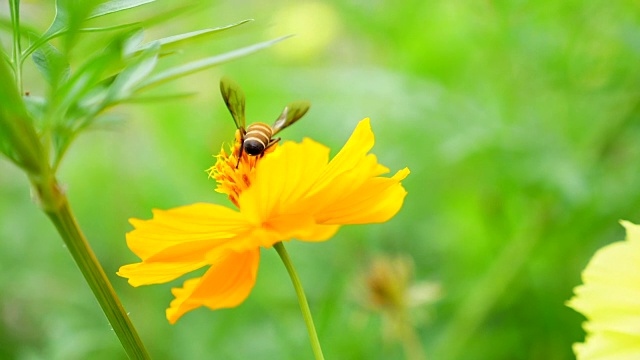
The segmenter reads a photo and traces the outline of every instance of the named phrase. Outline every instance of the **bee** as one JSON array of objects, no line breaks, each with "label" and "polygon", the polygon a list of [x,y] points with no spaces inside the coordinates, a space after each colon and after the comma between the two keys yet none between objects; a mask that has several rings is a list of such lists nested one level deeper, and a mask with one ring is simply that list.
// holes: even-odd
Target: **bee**
[{"label": "bee", "polygon": [[243,152],[251,156],[262,156],[266,150],[279,142],[281,138],[273,138],[276,134],[294,123],[306,114],[310,107],[310,102],[306,101],[296,101],[288,104],[276,120],[272,126],[262,122],[255,122],[246,127],[245,110],[245,96],[239,85],[234,81],[227,77],[223,77],[220,82],[220,91],[227,107],[231,114],[237,128],[241,133],[241,142],[240,151],[236,168],[238,168]]}]

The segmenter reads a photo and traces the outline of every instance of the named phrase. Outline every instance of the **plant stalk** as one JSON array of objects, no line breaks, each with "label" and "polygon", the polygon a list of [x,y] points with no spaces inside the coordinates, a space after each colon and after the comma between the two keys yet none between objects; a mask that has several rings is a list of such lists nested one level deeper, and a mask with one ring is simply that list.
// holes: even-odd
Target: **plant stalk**
[{"label": "plant stalk", "polygon": [[41,207],[53,223],[58,231],[72,256],[90,287],[130,359],[145,360],[150,358],[132,323],[126,313],[106,275],[77,223],[70,207],[66,196],[53,176],[48,179],[36,178],[32,176],[31,181],[39,197]]},{"label": "plant stalk", "polygon": [[313,321],[309,306],[301,283],[296,271],[286,250],[282,242],[280,242],[273,245],[283,262],[289,274],[296,292],[301,309],[306,325],[313,351],[316,360],[324,360],[324,359],[320,344]]},{"label": "plant stalk", "polygon": [[22,72],[22,60],[21,37],[19,13],[19,6],[20,0],[9,0],[10,9],[13,32],[13,38],[12,61],[16,85],[20,94],[22,94],[23,89]]}]

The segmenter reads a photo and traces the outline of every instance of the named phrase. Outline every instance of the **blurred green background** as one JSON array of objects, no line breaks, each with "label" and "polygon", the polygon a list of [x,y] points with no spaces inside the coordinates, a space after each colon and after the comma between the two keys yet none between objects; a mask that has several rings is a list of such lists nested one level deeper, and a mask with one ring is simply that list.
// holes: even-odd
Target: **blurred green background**
[{"label": "blurred green background", "polygon": [[[220,75],[234,77],[246,91],[248,121],[273,121],[288,101],[307,98],[313,105],[307,117],[281,134],[287,140],[314,139],[339,150],[361,118],[370,117],[377,141],[373,151],[393,172],[408,165],[412,172],[404,182],[408,195],[401,213],[385,224],[345,227],[330,241],[318,244],[292,242],[287,246],[301,275],[327,359],[404,359],[400,341],[389,336],[382,315],[368,307],[362,276],[374,256],[410,256],[414,263],[415,281],[439,284],[442,296],[410,312],[428,359],[572,359],[571,344],[585,338],[580,326],[584,318],[564,305],[580,281],[580,273],[596,249],[625,236],[618,219],[640,222],[640,10],[633,1],[316,1],[248,1],[205,4],[148,28],[146,40],[252,18],[256,21],[177,56],[176,63],[292,33],[296,36],[265,51],[163,86],[158,92],[196,92],[194,98],[114,108],[109,115],[120,120],[79,137],[59,170],[78,219],[154,359],[305,359],[313,357],[291,283],[274,250],[263,250],[257,284],[248,299],[238,308],[216,311],[201,309],[189,313],[172,327],[163,314],[171,299],[170,289],[183,281],[134,289],[114,274],[121,265],[139,260],[125,247],[124,234],[131,229],[127,218],[151,218],[151,208],[165,209],[201,201],[231,205],[205,173],[222,144],[232,141],[234,126],[218,92]],[[0,163],[0,359],[121,359],[125,353],[52,225],[32,201],[26,176],[4,159]],[[43,32],[54,14],[49,1],[22,1],[22,19]],[[168,2],[158,2],[103,20],[115,23],[166,10]],[[102,34],[82,34],[73,54],[78,61],[95,50]],[[26,64],[25,90],[42,95],[44,86],[32,64]],[[6,32],[0,38],[6,52],[11,48]],[[0,16],[8,18],[7,4],[0,5]]]}]

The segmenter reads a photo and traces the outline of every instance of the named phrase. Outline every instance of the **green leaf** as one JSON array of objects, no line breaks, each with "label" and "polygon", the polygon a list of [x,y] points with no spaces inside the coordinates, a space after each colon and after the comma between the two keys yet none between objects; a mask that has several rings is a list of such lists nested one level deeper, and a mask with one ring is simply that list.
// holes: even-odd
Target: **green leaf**
[{"label": "green leaf", "polygon": [[[108,77],[111,67],[121,62],[121,58],[122,44],[115,43],[108,47],[94,57],[86,61],[60,88],[54,95],[55,99],[52,103],[55,107],[52,119],[59,123],[64,123],[64,126],[76,129],[82,126],[76,123],[77,119],[85,116],[90,110],[85,108],[81,109],[78,108],[80,101],[96,91],[96,87],[108,87],[114,79]],[[69,111],[75,112],[80,111],[80,114],[70,114]]]},{"label": "green leaf", "polygon": [[110,14],[133,8],[150,3],[156,0],[112,0],[101,4],[95,8],[89,16],[88,19],[91,19]]},{"label": "green leaf", "polygon": [[107,97],[108,102],[120,101],[121,100],[130,97],[134,91],[134,87],[150,74],[155,67],[157,63],[160,45],[157,43],[144,51],[132,64],[128,66],[118,75],[113,83],[110,87]]},{"label": "green leaf", "polygon": [[44,45],[33,53],[32,57],[37,68],[48,82],[56,89],[58,84],[65,81],[69,78],[70,72],[70,67],[66,57],[52,45],[46,42]]},{"label": "green leaf", "polygon": [[189,43],[208,38],[230,29],[232,29],[239,26],[254,20],[250,19],[246,19],[239,22],[211,29],[205,29],[168,37],[159,39],[153,42],[140,46],[138,50],[144,50],[157,41],[161,46],[163,51],[172,50]]},{"label": "green leaf", "polygon": [[[149,3],[156,1],[154,0],[112,0],[104,3],[96,7],[88,16],[81,19],[76,19],[77,16],[86,15],[86,8],[75,7],[68,5],[69,9],[63,5],[63,1],[59,0],[56,3],[56,13],[53,21],[45,33],[34,41],[28,49],[24,51],[23,59],[27,57],[45,43],[68,32],[72,27],[76,32],[91,31],[105,31],[114,30],[131,25],[128,24],[110,27],[87,29],[83,29],[79,27],[80,23],[86,20],[137,7]],[[73,10],[76,14],[70,14],[69,10]],[[87,4],[82,5],[87,6]]]},{"label": "green leaf", "polygon": [[54,38],[61,35],[68,30],[70,21],[70,15],[65,7],[61,5],[61,1],[57,0],[56,3],[54,19],[44,34],[36,38],[34,42],[26,49],[22,55],[23,61],[37,49]]},{"label": "green leaf", "polygon": [[126,59],[132,56],[139,49],[144,38],[144,33],[142,28],[138,28],[140,29],[133,30],[128,34],[127,34],[125,39],[122,43],[122,57]]},{"label": "green leaf", "polygon": [[58,35],[64,30],[68,27],[69,19],[69,15],[65,8],[61,6],[59,1],[56,1],[56,11],[54,19],[49,27],[41,37],[39,42],[46,42]]},{"label": "green leaf", "polygon": [[0,61],[0,78],[5,80],[0,82],[0,150],[4,153],[16,164],[32,174],[40,174],[42,170],[42,161],[41,157],[43,153],[40,141],[33,125],[33,122],[26,110],[23,100],[14,81],[8,80],[12,78],[11,71],[8,65],[4,61]]},{"label": "green leaf", "polygon": [[272,40],[256,44],[235,50],[222,54],[203,59],[172,68],[164,71],[152,77],[140,85],[137,89],[139,91],[158,85],[171,80],[204,70],[209,68],[250,54],[269,47],[292,36],[293,35],[288,35]]},{"label": "green leaf", "polygon": [[136,96],[124,99],[119,103],[139,104],[155,102],[160,102],[167,101],[184,99],[192,97],[199,93],[193,92],[184,92],[186,93],[166,94],[155,95],[143,96]]},{"label": "green leaf", "polygon": [[29,113],[36,123],[36,126],[43,119],[47,108],[47,100],[43,97],[31,95],[24,95],[23,98],[24,103],[28,113]]},{"label": "green leaf", "polygon": [[134,23],[129,23],[118,25],[105,27],[83,28],[82,28],[77,31],[82,32],[90,33],[97,32],[103,32],[119,30],[128,28],[133,27],[141,27],[142,23],[140,22],[132,22]]}]

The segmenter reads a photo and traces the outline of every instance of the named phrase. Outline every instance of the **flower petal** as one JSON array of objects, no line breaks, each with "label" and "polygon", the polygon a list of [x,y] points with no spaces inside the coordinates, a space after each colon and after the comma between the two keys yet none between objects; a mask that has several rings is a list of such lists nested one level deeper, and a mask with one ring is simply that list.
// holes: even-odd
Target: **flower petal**
[{"label": "flower petal", "polygon": [[298,203],[300,199],[307,193],[327,164],[329,156],[329,149],[323,145],[306,138],[302,143],[287,142],[280,146],[272,153],[262,159],[256,169],[255,178],[250,188],[241,193],[239,203],[240,210],[253,224],[261,224],[275,215],[291,213],[290,206]]},{"label": "flower petal", "polygon": [[200,278],[187,280],[181,288],[173,288],[172,292],[176,298],[171,303],[166,312],[167,319],[173,324],[185,313],[201,306],[205,306],[214,309],[235,307],[244,301],[249,294],[255,283],[260,255],[258,248],[246,252],[223,251],[217,252],[214,257],[209,259],[212,264],[211,268]]},{"label": "flower petal", "polygon": [[403,202],[406,192],[400,183],[409,173],[408,169],[401,170],[391,178],[378,177],[389,170],[377,162],[376,156],[368,153],[374,143],[369,118],[359,123],[353,134],[339,153],[329,162],[328,157],[329,149],[307,138],[301,143],[286,142],[272,153],[262,159],[257,166],[252,186],[241,193],[239,203],[241,211],[254,226],[261,229],[262,233],[253,233],[252,238],[260,239],[259,246],[271,247],[274,243],[294,238],[309,241],[323,241],[337,231],[338,227],[318,228],[329,225],[372,223],[386,221],[398,212]]},{"label": "flower petal", "polygon": [[[284,215],[270,219],[265,225],[266,228],[279,233],[279,241],[294,239],[309,241],[323,241],[328,239],[336,233],[340,225],[328,225],[318,224],[313,216],[306,214],[296,214],[294,215]],[[267,244],[261,241],[261,246],[270,247],[278,241],[273,241]]]},{"label": "flower petal", "polygon": [[164,283],[175,279],[187,273],[198,269],[206,265],[206,262],[201,261],[199,262],[163,262],[147,263],[143,262],[122,266],[116,274],[120,276],[128,279],[129,284],[135,287],[142,285]]},{"label": "flower petal", "polygon": [[324,178],[319,181],[316,185],[321,187],[323,181],[331,182],[330,180],[336,173],[340,173],[348,169],[353,169],[372,148],[375,142],[374,135],[372,131],[369,118],[366,118],[359,122],[354,131],[343,147],[331,161],[324,174]]},{"label": "flower petal", "polygon": [[399,211],[403,203],[404,198],[407,193],[400,182],[409,174],[409,170],[406,168],[396,173],[392,178],[378,177],[369,179],[357,189],[351,193],[347,193],[319,212],[316,216],[318,222],[324,224],[354,224],[377,223],[387,221]]},{"label": "flower petal", "polygon": [[638,337],[616,332],[603,331],[598,333],[587,335],[585,343],[577,343],[572,346],[577,359],[582,360],[627,360],[640,358],[640,353],[638,350]]},{"label": "flower petal", "polygon": [[153,210],[154,218],[146,221],[135,219],[129,221],[137,228],[127,234],[127,243],[130,249],[143,260],[151,259],[155,255],[155,261],[163,261],[165,253],[170,255],[171,261],[188,262],[201,260],[206,250],[229,242],[236,237],[250,230],[251,226],[240,213],[220,205],[199,203],[164,211],[160,210]]},{"label": "flower petal", "polygon": [[584,315],[589,320],[583,325],[588,334],[584,344],[575,344],[574,349],[578,359],[605,358],[640,358],[640,226],[625,222],[621,222],[627,230],[627,240],[610,244],[597,251],[582,274],[583,284],[574,289],[575,295],[567,304]]}]

